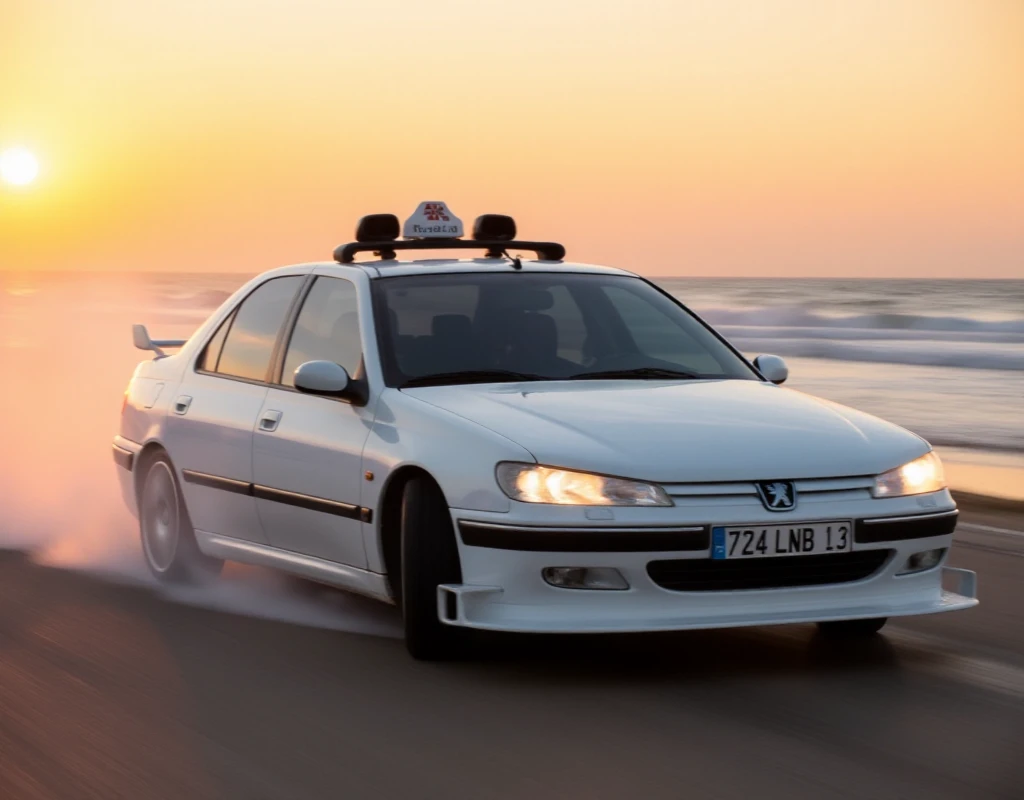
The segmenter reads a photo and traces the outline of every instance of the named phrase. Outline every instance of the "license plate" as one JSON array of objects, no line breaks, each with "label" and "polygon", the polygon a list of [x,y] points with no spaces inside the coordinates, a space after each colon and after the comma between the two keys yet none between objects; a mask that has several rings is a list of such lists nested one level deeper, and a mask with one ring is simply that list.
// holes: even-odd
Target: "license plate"
[{"label": "license plate", "polygon": [[712,528],[712,560],[822,554],[852,551],[852,524],[848,521],[835,522],[797,523],[782,525],[721,526]]}]

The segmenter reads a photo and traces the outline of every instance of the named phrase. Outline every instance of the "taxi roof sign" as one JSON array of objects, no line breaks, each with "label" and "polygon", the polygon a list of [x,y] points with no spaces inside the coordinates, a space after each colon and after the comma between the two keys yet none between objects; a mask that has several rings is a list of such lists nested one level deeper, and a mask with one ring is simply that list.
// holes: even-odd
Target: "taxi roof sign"
[{"label": "taxi roof sign", "polygon": [[462,221],[451,212],[445,203],[437,201],[427,201],[421,203],[415,212],[404,222],[403,235],[406,239],[449,239],[462,237],[464,233]]}]

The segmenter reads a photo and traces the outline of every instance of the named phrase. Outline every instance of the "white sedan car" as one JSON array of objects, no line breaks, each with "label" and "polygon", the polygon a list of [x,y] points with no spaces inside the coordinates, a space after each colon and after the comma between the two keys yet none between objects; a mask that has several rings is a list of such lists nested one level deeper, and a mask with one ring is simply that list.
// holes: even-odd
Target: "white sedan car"
[{"label": "white sedan car", "polygon": [[[975,574],[945,566],[957,517],[938,458],[919,436],[864,413],[781,387],[788,373],[780,358],[764,355],[750,363],[694,313],[644,278],[618,269],[565,262],[561,244],[516,241],[514,221],[498,214],[477,218],[472,240],[442,203],[424,203],[399,233],[397,217],[383,214],[362,218],[356,241],[335,250],[335,261],[285,267],[260,275],[238,290],[187,342],[153,342],[142,325],[134,329],[136,345],[157,355],[138,366],[128,388],[114,452],[125,499],[139,518],[145,561],[161,580],[190,580],[216,573],[225,559],[274,567],[401,606],[409,651],[417,658],[441,658],[457,649],[466,629],[564,633],[636,632],[815,622],[826,632],[867,636],[891,617],[965,609],[977,604]],[[397,260],[397,250],[477,250],[473,259]],[[537,261],[508,255],[512,251],[536,253]]]}]

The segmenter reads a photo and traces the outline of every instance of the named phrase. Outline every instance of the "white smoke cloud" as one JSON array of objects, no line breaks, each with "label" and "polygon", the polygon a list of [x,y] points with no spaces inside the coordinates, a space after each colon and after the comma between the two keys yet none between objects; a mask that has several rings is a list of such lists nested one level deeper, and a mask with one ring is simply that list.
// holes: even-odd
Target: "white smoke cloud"
[{"label": "white smoke cloud", "polygon": [[0,273],[0,460],[0,548],[28,550],[40,564],[89,571],[106,579],[149,584],[170,600],[306,625],[381,635],[401,635],[396,613],[393,609],[323,587],[300,587],[300,582],[262,570],[229,564],[221,581],[198,587],[157,587],[142,559],[136,522],[121,500],[110,444],[117,429],[123,393],[136,362],[145,355],[131,346],[131,323],[157,318],[163,320],[154,326],[161,337],[186,336],[208,308],[182,316],[178,299],[173,315],[139,276],[22,276]]}]

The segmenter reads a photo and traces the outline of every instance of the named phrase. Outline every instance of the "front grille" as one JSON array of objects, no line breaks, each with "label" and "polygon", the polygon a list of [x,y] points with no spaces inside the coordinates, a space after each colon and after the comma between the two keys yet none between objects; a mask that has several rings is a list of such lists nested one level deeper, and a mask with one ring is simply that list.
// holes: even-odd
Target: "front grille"
[{"label": "front grille", "polygon": [[894,551],[890,550],[867,550],[849,553],[724,560],[695,559],[662,560],[649,562],[647,569],[650,578],[660,587],[671,590],[688,592],[769,589],[846,583],[866,578],[877,572],[886,562]]},{"label": "front grille", "polygon": [[[724,483],[668,483],[662,485],[677,507],[693,509],[714,508],[763,507],[753,482],[740,481]],[[871,475],[858,477],[799,479],[794,481],[799,507],[809,504],[831,503],[849,501],[870,500],[874,479]]]}]

